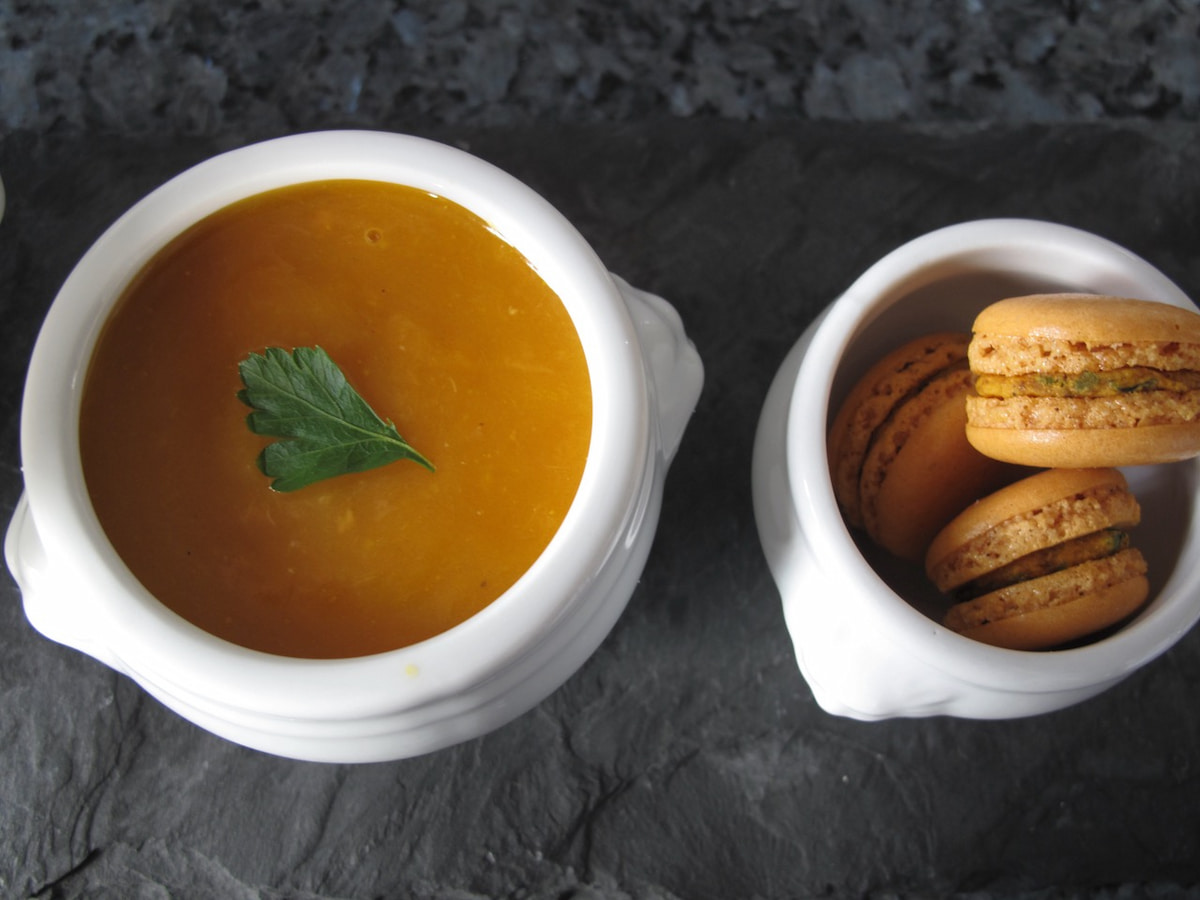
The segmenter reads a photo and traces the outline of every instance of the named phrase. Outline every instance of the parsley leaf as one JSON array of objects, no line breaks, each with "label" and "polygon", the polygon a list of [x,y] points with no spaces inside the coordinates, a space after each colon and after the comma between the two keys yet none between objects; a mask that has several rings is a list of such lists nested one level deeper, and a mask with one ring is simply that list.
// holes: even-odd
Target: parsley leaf
[{"label": "parsley leaf", "polygon": [[382,420],[350,384],[328,354],[319,347],[297,347],[290,353],[282,348],[270,347],[262,354],[252,353],[238,365],[244,387],[236,396],[254,411],[247,416],[247,425],[253,433],[285,439],[269,443],[257,458],[258,466],[272,481],[271,488],[285,493],[337,475],[363,471],[403,459],[413,460],[433,472],[434,466],[402,438],[391,421]]}]

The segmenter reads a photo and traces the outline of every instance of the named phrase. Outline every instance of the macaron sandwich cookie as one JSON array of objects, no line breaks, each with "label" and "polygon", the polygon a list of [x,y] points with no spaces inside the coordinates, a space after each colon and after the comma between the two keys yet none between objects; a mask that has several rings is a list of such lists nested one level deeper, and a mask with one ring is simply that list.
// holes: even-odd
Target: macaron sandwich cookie
[{"label": "macaron sandwich cookie", "polygon": [[975,319],[969,355],[977,395],[967,398],[967,438],[981,453],[1002,460],[1035,467],[1125,466],[1174,461],[1200,455],[1200,313],[1163,303],[1087,294],[1043,294],[1002,300],[987,307]]},{"label": "macaron sandwich cookie", "polygon": [[973,449],[965,438],[965,401],[972,389],[972,376],[967,363],[968,334],[946,332],[916,338],[893,350],[862,375],[842,404],[828,432],[827,445],[834,492],[845,521],[897,557],[920,562],[931,539],[964,506],[1015,478],[1013,467],[984,456]]},{"label": "macaron sandwich cookie", "polygon": [[1143,605],[1149,593],[1145,561],[1140,551],[1129,546],[1128,530],[1140,520],[1140,508],[1121,472],[1112,468],[1045,470],[1009,485],[966,508],[933,539],[925,559],[926,574],[953,602],[943,620],[947,627],[968,637],[997,646],[1019,650],[1042,650],[1073,642],[1123,621]]}]

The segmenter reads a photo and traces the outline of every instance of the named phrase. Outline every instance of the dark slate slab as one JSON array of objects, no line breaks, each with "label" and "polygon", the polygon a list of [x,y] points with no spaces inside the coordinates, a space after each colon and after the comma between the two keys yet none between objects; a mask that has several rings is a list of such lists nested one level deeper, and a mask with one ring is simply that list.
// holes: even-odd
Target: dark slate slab
[{"label": "dark slate slab", "polygon": [[[125,678],[32,632],[11,579],[0,580],[0,895],[54,897],[345,898],[784,898],[822,896],[1169,897],[1200,885],[1200,632],[1114,690],[1079,707],[1033,719],[986,723],[939,718],[866,724],[828,716],[817,707],[794,665],[775,591],[756,539],[749,494],[749,459],[758,409],[777,365],[805,324],[874,259],[911,237],[951,222],[986,216],[1035,216],[1094,230],[1149,258],[1193,294],[1200,294],[1200,128],[1190,125],[983,128],[718,124],[675,121],[655,125],[426,132],[466,147],[531,183],[574,220],[613,270],[676,304],[708,367],[706,389],[669,481],[663,519],[645,576],[611,638],[575,677],[531,713],[489,736],[423,758],[386,764],[339,766],[293,762],[246,750],[204,733],[163,708]],[[14,132],[0,148],[10,207],[0,227],[0,515],[6,522],[20,490],[16,420],[23,370],[39,321],[74,260],[118,212],[171,174],[240,139],[158,141],[53,132]]]}]

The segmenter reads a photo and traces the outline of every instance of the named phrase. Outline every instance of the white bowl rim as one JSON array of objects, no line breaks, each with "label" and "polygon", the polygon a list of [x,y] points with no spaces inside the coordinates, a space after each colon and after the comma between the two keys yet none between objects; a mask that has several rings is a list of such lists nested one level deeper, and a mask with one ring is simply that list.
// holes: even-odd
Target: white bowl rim
[{"label": "white bowl rim", "polygon": [[[612,278],[581,234],[539,194],[501,169],[462,150],[425,138],[388,132],[347,130],[296,134],[229,150],[185,170],[137,202],[97,239],[65,281],[47,315],[30,362],[22,410],[21,449],[29,508],[50,559],[67,561],[93,589],[89,598],[111,651],[128,668],[169,691],[181,691],[236,708],[286,716],[349,719],[437,702],[487,681],[552,631],[587,596],[586,581],[618,547],[648,468],[645,447],[650,435],[648,394],[636,330]],[[89,501],[79,459],[77,424],[80,392],[92,346],[114,298],[160,246],[202,217],[242,198],[288,184],[338,178],[364,178],[413,185],[467,206],[525,254],[567,305],[583,340],[593,387],[593,432],[582,482],[567,516],[541,558],[509,591],[467,622],[419,644],[371,656],[332,660],[296,659],[252,651],[210,635],[167,609],[138,584],[105,537]]]},{"label": "white bowl rim", "polygon": [[[860,330],[886,309],[876,299],[925,267],[995,249],[1055,247],[1056,251],[1099,259],[1146,285],[1151,298],[1193,309],[1192,301],[1159,270],[1117,243],[1071,226],[1031,219],[1001,218],[976,220],[949,225],[916,238],[891,251],[863,273],[832,306],[814,334],[801,364],[788,407],[787,460],[792,498],[803,532],[817,559],[836,560],[846,568],[846,577],[864,586],[862,590],[845,592],[836,602],[858,602],[879,633],[932,666],[969,683],[1000,690],[1017,689],[1032,693],[1059,691],[1119,679],[1165,651],[1200,618],[1200,605],[1185,600],[1200,595],[1200,568],[1174,572],[1160,594],[1179,598],[1176,602],[1157,606],[1103,641],[1067,650],[1034,653],[996,648],[968,639],[934,622],[897,595],[861,556],[844,524],[835,499],[829,474],[825,432],[833,381],[843,354]],[[803,477],[803,461],[808,460],[812,478]]]}]

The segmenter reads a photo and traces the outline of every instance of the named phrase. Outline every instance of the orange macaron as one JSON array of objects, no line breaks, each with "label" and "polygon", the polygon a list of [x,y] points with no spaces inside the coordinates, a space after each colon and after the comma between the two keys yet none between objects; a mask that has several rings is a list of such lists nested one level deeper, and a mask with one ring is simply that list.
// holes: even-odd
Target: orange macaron
[{"label": "orange macaron", "polygon": [[976,394],[967,400],[967,438],[980,452],[997,459],[1034,467],[1083,467],[1141,465],[1186,459],[1200,454],[1200,313],[1164,303],[1088,294],[1038,294],[1002,300],[987,307],[975,319],[969,353]]},{"label": "orange macaron", "polygon": [[863,374],[842,403],[830,427],[827,444],[834,492],[846,523],[865,532],[876,543],[897,557],[919,561],[935,533],[967,504],[1016,478],[1022,471],[979,453],[967,442],[965,400],[972,391],[972,376],[967,363],[968,334],[947,332],[922,336],[894,349]]},{"label": "orange macaron", "polygon": [[1145,561],[1139,550],[1130,546],[1128,531],[1140,521],[1140,507],[1121,472],[1113,468],[1049,469],[1009,485],[971,505],[944,527],[930,544],[925,560],[926,572],[938,588],[953,600],[943,623],[956,632],[988,644],[1017,650],[1038,650],[1056,647],[1096,634],[1128,618],[1145,603],[1149,590]]}]

